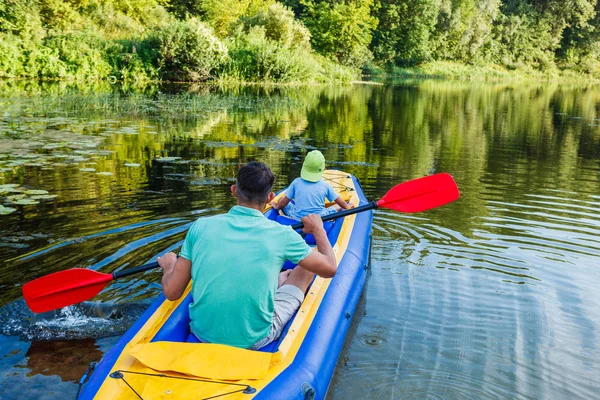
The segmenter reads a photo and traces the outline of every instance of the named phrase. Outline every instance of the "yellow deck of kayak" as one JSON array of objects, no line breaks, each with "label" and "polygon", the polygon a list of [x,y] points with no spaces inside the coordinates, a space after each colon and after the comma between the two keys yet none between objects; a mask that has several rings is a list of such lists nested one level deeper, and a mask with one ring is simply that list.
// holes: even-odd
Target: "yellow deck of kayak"
[{"label": "yellow deck of kayak", "polygon": [[[229,399],[247,399],[254,396],[240,392],[245,388],[237,385],[250,385],[257,390],[256,395],[282,371],[292,363],[317,312],[331,280],[317,277],[311,287],[289,330],[276,353],[268,353],[245,350],[228,346],[186,343],[162,342],[149,343],[154,336],[184,298],[174,301],[165,300],[126,346],[121,353],[111,371],[129,371],[124,373],[125,380],[106,377],[96,395],[95,399],[134,399],[140,397],[144,399],[199,399],[231,393],[224,398]],[[355,191],[348,188],[355,188],[352,178],[345,172],[333,170],[325,170],[324,177],[344,199],[358,206],[359,200]],[[354,227],[355,214],[345,218],[334,249],[339,263],[347,249],[348,243]],[[224,376],[228,377],[227,381],[233,384],[220,384],[198,380],[202,379],[223,381]],[[174,379],[156,376],[159,374],[187,379]],[[186,374],[174,372],[172,370],[186,371]]]}]

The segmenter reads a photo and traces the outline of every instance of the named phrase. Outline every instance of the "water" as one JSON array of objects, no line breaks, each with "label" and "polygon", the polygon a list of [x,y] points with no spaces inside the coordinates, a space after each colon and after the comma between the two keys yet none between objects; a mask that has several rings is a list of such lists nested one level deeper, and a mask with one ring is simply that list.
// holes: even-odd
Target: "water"
[{"label": "water", "polygon": [[37,276],[76,266],[107,272],[138,265],[179,246],[191,221],[201,216],[224,212],[234,203],[229,191],[238,164],[255,158],[267,162],[277,175],[278,190],[299,175],[303,153],[320,148],[331,166],[358,175],[368,198],[377,199],[396,183],[437,172],[451,172],[461,191],[460,201],[422,214],[400,214],[379,209],[375,214],[371,275],[329,391],[328,398],[419,399],[489,398],[550,399],[574,398],[599,399],[600,353],[600,299],[596,289],[600,281],[600,88],[551,84],[469,83],[437,81],[404,81],[379,86],[219,89],[173,87],[138,95],[104,89],[80,93],[68,87],[26,88],[27,96],[15,97],[16,89],[0,89],[0,205],[0,277],[0,354],[0,398],[59,398],[77,391],[76,382],[91,361],[96,361],[115,342],[121,329],[130,324],[160,290],[159,275],[152,271],[112,284],[91,302],[59,314],[33,317],[19,300],[21,285]]}]

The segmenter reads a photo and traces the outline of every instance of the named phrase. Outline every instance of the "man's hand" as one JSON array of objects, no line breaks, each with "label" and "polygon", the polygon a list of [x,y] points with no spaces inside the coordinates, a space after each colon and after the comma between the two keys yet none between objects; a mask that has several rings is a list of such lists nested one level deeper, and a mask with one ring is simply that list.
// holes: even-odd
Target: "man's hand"
[{"label": "man's hand", "polygon": [[162,256],[157,258],[157,261],[161,269],[162,268],[163,269],[163,273],[171,273],[174,268],[177,261],[177,257],[175,253],[171,252],[170,252]]},{"label": "man's hand", "polygon": [[278,210],[279,210],[278,205],[279,204],[275,201],[271,201],[269,204],[273,209]]},{"label": "man's hand", "polygon": [[170,252],[161,257],[157,258],[158,264],[163,270],[163,275],[161,281],[163,291],[167,299],[174,300],[180,298],[191,279],[191,262],[183,257],[177,258],[174,252]]},{"label": "man's hand", "polygon": [[322,230],[324,233],[323,222],[320,216],[315,214],[309,214],[301,219],[301,221],[304,225],[303,232],[314,235]]}]

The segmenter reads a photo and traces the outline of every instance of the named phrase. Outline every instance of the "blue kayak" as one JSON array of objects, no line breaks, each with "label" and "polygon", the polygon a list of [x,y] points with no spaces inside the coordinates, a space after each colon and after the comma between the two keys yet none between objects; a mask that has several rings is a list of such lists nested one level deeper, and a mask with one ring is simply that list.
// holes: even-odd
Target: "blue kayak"
[{"label": "blue kayak", "polygon": [[[189,291],[176,301],[169,301],[161,294],[141,317],[104,356],[95,369],[79,397],[85,399],[206,399],[211,398],[236,399],[323,399],[327,392],[354,313],[365,284],[369,259],[372,222],[372,211],[366,211],[325,223],[328,237],[334,248],[338,262],[338,273],[331,279],[316,277],[307,292],[303,304],[287,326],[278,340],[257,351],[246,350],[224,345],[199,343],[190,332],[188,307],[192,301]],[[357,205],[368,203],[357,179],[342,171],[326,170],[323,176],[345,200]],[[265,212],[265,217],[286,225],[298,222],[280,214],[271,208]],[[314,245],[314,239],[309,234],[305,239],[309,245]],[[281,268],[288,269],[296,267],[288,261]]]}]

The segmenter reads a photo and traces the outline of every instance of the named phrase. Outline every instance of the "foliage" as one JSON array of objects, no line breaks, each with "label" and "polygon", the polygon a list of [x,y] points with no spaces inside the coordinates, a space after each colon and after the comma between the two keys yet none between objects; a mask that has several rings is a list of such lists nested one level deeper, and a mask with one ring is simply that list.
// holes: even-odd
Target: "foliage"
[{"label": "foliage", "polygon": [[330,82],[349,81],[357,76],[357,71],[342,66],[336,67],[331,61],[319,56],[312,51],[310,44],[310,34],[305,26],[300,22],[294,19],[293,13],[287,8],[280,4],[275,4],[250,17],[241,18],[236,27],[235,33],[229,41],[229,50],[230,60],[221,76],[222,80],[236,80],[248,82],[265,82],[288,83],[313,82]]},{"label": "foliage", "polygon": [[254,15],[261,10],[276,2],[273,0],[202,0],[199,7],[202,18],[211,26],[219,37],[224,37],[232,33],[234,23],[241,17]]},{"label": "foliage", "polygon": [[280,3],[275,3],[265,10],[261,10],[256,14],[250,17],[241,17],[238,24],[246,31],[250,28],[256,26],[261,26],[265,28],[265,37],[276,42],[287,48],[297,47],[310,49],[310,31],[299,21],[295,20],[293,12],[289,9]]},{"label": "foliage", "polygon": [[211,72],[223,64],[227,57],[227,48],[219,39],[215,37],[211,29],[195,18],[182,22],[178,21],[172,24],[160,28],[147,39],[146,47],[156,50],[156,65],[163,79],[181,81],[201,81],[206,80],[211,76]]},{"label": "foliage", "polygon": [[284,0],[283,4],[269,0],[0,0],[0,78],[11,77],[80,80],[119,80],[137,84],[160,80],[185,80],[204,81],[215,75],[225,79],[284,82],[353,80],[357,67],[369,71],[392,67],[420,67],[423,63],[439,66],[448,65],[450,75],[456,73],[455,62],[471,65],[475,69],[491,65],[518,71],[539,71],[547,75],[555,75],[558,69],[568,69],[574,73],[600,76],[600,0],[370,0]]},{"label": "foliage", "polygon": [[315,50],[333,60],[338,61],[345,65],[356,67],[362,67],[372,60],[373,56],[369,48],[372,38],[372,33],[377,25],[377,20],[370,15],[373,5],[373,0],[351,0],[339,2],[302,0],[303,12],[301,17],[311,33],[311,42]]},{"label": "foliage", "polygon": [[373,38],[373,46],[376,59],[385,64],[410,65],[430,58],[431,36],[434,29],[438,14],[437,1],[433,0],[408,0],[397,2],[393,1],[383,2],[377,13],[379,20],[379,26]]}]

